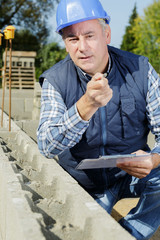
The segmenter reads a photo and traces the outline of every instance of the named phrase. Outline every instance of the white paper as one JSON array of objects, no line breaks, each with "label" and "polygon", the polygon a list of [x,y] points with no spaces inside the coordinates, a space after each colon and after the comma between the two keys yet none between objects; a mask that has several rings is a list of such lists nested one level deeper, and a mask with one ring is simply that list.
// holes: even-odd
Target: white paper
[{"label": "white paper", "polygon": [[151,154],[139,155],[131,154],[127,154],[125,155],[117,155],[103,156],[99,158],[93,159],[85,159],[80,162],[77,166],[76,169],[88,169],[101,168],[105,168],[116,167],[117,165],[117,163],[122,163],[128,161],[140,161],[151,158],[152,156]]}]

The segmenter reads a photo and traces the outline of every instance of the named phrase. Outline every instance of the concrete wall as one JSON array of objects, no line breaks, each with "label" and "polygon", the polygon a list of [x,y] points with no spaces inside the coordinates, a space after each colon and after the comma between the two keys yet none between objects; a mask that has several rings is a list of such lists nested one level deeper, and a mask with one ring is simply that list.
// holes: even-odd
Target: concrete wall
[{"label": "concrete wall", "polygon": [[[40,104],[41,90],[40,86],[38,82],[35,82],[35,88],[33,89],[12,89],[11,92],[11,115],[14,120],[39,120],[40,110]],[[7,89],[5,89],[4,94],[4,112],[9,113],[9,90]],[[2,108],[2,103],[3,89],[0,89],[0,108]]]},{"label": "concrete wall", "polygon": [[[24,119],[32,119],[33,104],[34,90],[26,90],[22,89],[22,90],[15,89],[11,91],[11,115],[15,120]],[[9,113],[9,90],[7,89],[5,89],[4,106],[4,112]],[[3,92],[1,88],[0,91],[0,109],[2,105],[2,96]]]}]

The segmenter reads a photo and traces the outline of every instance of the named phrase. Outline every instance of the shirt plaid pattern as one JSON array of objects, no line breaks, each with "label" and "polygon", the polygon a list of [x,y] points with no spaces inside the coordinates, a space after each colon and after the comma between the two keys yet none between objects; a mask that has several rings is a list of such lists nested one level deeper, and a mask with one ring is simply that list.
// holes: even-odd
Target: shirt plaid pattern
[{"label": "shirt plaid pattern", "polygon": [[159,153],[160,155],[160,78],[150,63],[149,62],[148,81],[148,90],[146,102],[147,102],[146,111],[147,109],[147,115],[149,122],[149,126],[151,130],[151,131],[155,136],[155,140],[156,140],[154,148],[152,150],[153,153]]},{"label": "shirt plaid pattern", "polygon": [[45,155],[46,157],[51,158],[63,151],[67,148],[69,148],[73,146],[80,141],[83,134],[89,125],[89,121],[82,120],[78,113],[75,103],[68,111],[61,96],[45,78],[42,89],[41,102],[41,107],[40,122],[39,127],[37,131],[38,141],[38,145],[41,153]]},{"label": "shirt plaid pattern", "polygon": [[[79,142],[83,134],[86,130],[89,125],[89,121],[82,120],[78,112],[76,107],[76,103],[68,110],[61,96],[45,78],[42,89],[41,102],[41,110],[39,128],[38,126],[37,135],[38,145],[41,153],[47,157],[52,158],[56,155],[68,148],[72,147]],[[152,152],[160,154],[160,79],[157,74],[153,67],[149,63],[148,80],[148,89],[146,101],[147,105],[146,110],[150,128],[152,133],[155,135],[156,143],[152,151]]]}]

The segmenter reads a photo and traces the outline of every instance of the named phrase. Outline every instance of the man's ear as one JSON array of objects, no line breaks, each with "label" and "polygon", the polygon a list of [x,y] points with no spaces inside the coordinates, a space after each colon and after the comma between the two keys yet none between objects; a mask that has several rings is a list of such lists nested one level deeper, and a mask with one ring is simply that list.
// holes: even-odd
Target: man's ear
[{"label": "man's ear", "polygon": [[109,43],[110,45],[111,39],[111,29],[109,25],[107,25],[107,27],[105,31],[106,39],[107,46]]}]

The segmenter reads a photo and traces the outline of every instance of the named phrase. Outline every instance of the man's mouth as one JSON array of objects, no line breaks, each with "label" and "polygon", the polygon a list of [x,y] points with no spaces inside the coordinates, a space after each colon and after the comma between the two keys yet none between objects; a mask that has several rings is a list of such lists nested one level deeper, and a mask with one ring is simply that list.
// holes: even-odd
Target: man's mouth
[{"label": "man's mouth", "polygon": [[91,56],[86,56],[84,57],[79,57],[79,59],[83,60],[87,60],[91,58]]}]

